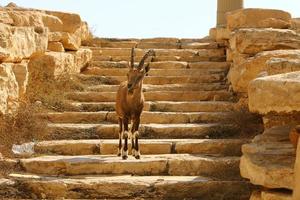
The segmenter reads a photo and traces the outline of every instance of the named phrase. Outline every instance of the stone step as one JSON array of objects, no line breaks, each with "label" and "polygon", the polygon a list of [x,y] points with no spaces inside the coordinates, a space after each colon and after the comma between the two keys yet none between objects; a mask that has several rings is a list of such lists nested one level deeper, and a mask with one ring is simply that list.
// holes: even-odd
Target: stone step
[{"label": "stone step", "polygon": [[[198,50],[190,49],[154,49],[155,53],[155,57],[174,56],[185,58],[197,56],[213,56],[211,57],[218,56],[224,56],[225,54],[224,48],[219,48],[221,49],[202,49]],[[92,52],[93,52],[93,56],[116,56],[131,57],[131,48],[91,48]],[[143,55],[149,50],[145,49],[141,49],[137,48],[135,50],[135,56],[138,57],[143,57]]]},{"label": "stone step", "polygon": [[[227,101],[232,99],[232,95],[230,92],[222,90],[218,90],[220,91],[160,91],[144,92],[145,99],[148,101],[178,101],[176,102],[183,101],[212,101],[210,100],[219,101]],[[73,92],[68,94],[68,98],[71,100],[85,102],[115,102],[116,96],[116,92]]]},{"label": "stone step", "polygon": [[25,191],[31,191],[32,198],[55,199],[61,198],[84,199],[132,199],[133,197],[139,199],[194,199],[217,200],[223,199],[238,200],[248,200],[250,196],[251,188],[250,184],[244,181],[227,181],[195,176],[132,176],[128,175],[106,176],[96,176],[96,175],[68,177],[50,177],[25,174],[11,174],[10,177],[16,179],[23,186]]},{"label": "stone step", "polygon": [[[213,123],[208,123],[204,124],[141,124],[139,128],[140,136],[143,139],[148,139],[152,138],[159,139],[181,139],[186,138],[190,139],[195,138],[199,139],[210,138],[227,138],[234,137],[239,132],[235,128],[229,125]],[[57,124],[48,124],[49,128],[48,135],[49,139],[57,140],[62,139],[114,139],[118,138],[119,125],[115,124],[74,124],[66,123],[64,124],[61,123]]]},{"label": "stone step", "polygon": [[[146,101],[144,105],[144,111],[149,111],[172,112],[216,112],[229,111],[233,109],[234,103],[230,102],[218,101],[205,101],[185,102],[163,101]],[[71,111],[86,111],[90,112],[105,111],[115,111],[115,102],[70,102]]]},{"label": "stone step", "polygon": [[162,154],[160,155],[142,155],[141,159],[136,159],[132,156],[129,155],[128,159],[124,160],[120,157],[112,155],[90,155],[68,156],[43,156],[24,159],[20,159],[20,163],[25,172],[30,173],[50,175],[76,175],[99,174],[103,175],[106,174],[126,174],[147,176],[152,175],[190,176],[208,176],[216,178],[221,178],[224,180],[240,180],[241,178],[239,174],[239,167],[240,157],[225,157],[213,155],[207,156],[209,155],[194,154],[196,155],[188,154]]},{"label": "stone step", "polygon": [[[213,122],[224,121],[229,114],[226,112],[154,112],[144,111],[141,116],[141,122],[146,124],[151,123],[165,124],[192,123],[196,123]],[[101,111],[97,112],[50,112],[42,116],[47,120],[52,123],[118,123],[118,117],[115,111]]]},{"label": "stone step", "polygon": [[[173,76],[198,76],[212,74],[220,74],[224,76],[225,76],[227,72],[223,69],[204,69],[206,70],[200,69],[150,69],[149,73],[148,71],[148,76],[166,76],[164,77]],[[89,75],[110,76],[126,76],[129,70],[128,68],[120,68],[122,69],[116,68],[106,68],[92,67],[88,67],[81,73]]]},{"label": "stone step", "polygon": [[[153,69],[187,69],[185,68],[194,69],[212,70],[219,69],[223,69],[227,71],[230,67],[230,63],[228,62],[195,62],[191,63],[179,61],[162,61],[160,62],[150,62],[150,68]],[[125,61],[91,61],[90,66],[89,64],[90,67],[109,68],[127,68],[127,70],[129,66],[129,62]],[[139,63],[134,63],[137,64]]]},{"label": "stone step", "polygon": [[[249,142],[249,140],[243,139],[150,139],[146,140],[144,139],[139,140],[141,155],[158,154],[184,153],[193,154],[216,154],[228,156],[241,156],[241,145]],[[99,140],[59,140],[45,141],[39,142],[34,145],[34,150],[36,154],[41,154],[46,155],[46,154],[69,155],[75,155],[112,154],[116,155],[118,147],[118,140],[109,140],[101,139]],[[128,144],[131,146],[131,143]]]},{"label": "stone step", "polygon": [[[189,56],[184,57],[176,56],[158,56],[151,58],[147,59],[152,62],[172,61],[176,61],[195,62],[209,61],[220,62],[225,62],[226,60],[226,56],[224,56],[223,50],[219,52],[211,52],[213,53],[207,52],[199,52],[199,55]],[[117,62],[124,61],[130,61],[130,56],[110,56],[102,55],[100,56],[93,56],[93,61],[113,61]],[[136,62],[138,62],[143,58],[140,56],[136,56],[135,59]],[[204,50],[202,51],[206,51],[208,50]]]},{"label": "stone step", "polygon": [[[175,84],[192,83],[190,84],[197,83],[209,83],[220,82],[224,82],[225,76],[225,74],[205,74],[203,75],[190,76],[186,75],[178,76],[146,76],[143,81],[144,84],[160,85],[169,84]],[[125,76],[107,76],[87,75],[81,74],[77,75],[78,79],[83,83],[88,84],[112,84],[114,85],[119,84],[122,82],[127,81],[126,73],[125,72]]]},{"label": "stone step", "polygon": [[[205,83],[203,84],[169,84],[159,85],[143,84],[143,92],[160,91],[209,91],[224,90],[228,88],[228,85],[223,83]],[[102,92],[115,92],[119,89],[119,85],[106,85],[100,84],[102,85],[97,85],[87,86],[87,91]]]}]

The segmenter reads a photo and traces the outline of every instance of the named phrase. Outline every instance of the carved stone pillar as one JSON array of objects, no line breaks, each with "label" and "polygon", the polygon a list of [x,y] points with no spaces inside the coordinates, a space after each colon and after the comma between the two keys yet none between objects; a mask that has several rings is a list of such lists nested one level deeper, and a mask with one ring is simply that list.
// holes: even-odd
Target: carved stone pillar
[{"label": "carved stone pillar", "polygon": [[231,11],[243,8],[244,1],[242,0],[218,0],[217,15],[217,27],[224,27],[226,24],[226,18],[225,13]]}]

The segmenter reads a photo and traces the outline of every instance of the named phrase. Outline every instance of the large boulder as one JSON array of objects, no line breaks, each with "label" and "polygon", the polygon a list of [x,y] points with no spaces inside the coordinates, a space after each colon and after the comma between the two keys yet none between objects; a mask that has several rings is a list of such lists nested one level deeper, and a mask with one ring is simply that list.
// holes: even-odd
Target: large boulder
[{"label": "large boulder", "polygon": [[234,63],[233,67],[230,69],[228,77],[232,85],[233,90],[237,92],[247,93],[248,89],[248,85],[250,81],[258,77],[262,72],[266,71],[267,67],[266,66],[267,61],[271,58],[283,58],[296,59],[300,59],[300,50],[276,50],[274,51],[269,51],[261,52],[257,54],[253,57],[251,57],[247,59],[241,59],[239,63],[238,64]]},{"label": "large boulder", "polygon": [[0,40],[0,61],[4,62],[19,62],[25,58],[29,58],[33,53],[44,52],[47,50],[48,40],[48,33],[47,28],[39,27],[12,27],[4,24],[0,24],[0,33],[1,31]]},{"label": "large boulder", "polygon": [[296,32],[292,30],[280,29],[275,29],[267,28],[259,29],[252,28],[248,29],[240,29],[236,31],[232,35],[230,39],[230,47],[231,49],[240,53],[254,55],[262,51],[266,51],[284,49],[300,49],[300,36]]},{"label": "large boulder", "polygon": [[233,30],[243,28],[281,28],[285,29],[290,27],[291,19],[291,15],[287,12],[279,10],[267,9],[247,8],[249,9],[242,9],[227,13],[227,27],[229,30]]},{"label": "large boulder", "polygon": [[15,112],[18,106],[19,90],[17,81],[12,68],[12,64],[8,63],[4,63],[0,64],[0,94],[1,92],[0,99],[0,113],[4,114],[6,113],[10,113]]},{"label": "large boulder", "polygon": [[252,81],[249,85],[248,95],[249,97],[249,109],[253,112],[257,112],[261,114],[267,114],[271,112],[282,113],[287,113],[300,112],[300,72],[293,72],[291,73],[281,74],[259,78]]}]

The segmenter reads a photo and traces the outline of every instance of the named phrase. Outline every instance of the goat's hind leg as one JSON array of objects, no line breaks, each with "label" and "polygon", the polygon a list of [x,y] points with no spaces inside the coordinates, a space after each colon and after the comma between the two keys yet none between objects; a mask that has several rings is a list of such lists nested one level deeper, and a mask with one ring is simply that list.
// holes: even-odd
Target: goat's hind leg
[{"label": "goat's hind leg", "polygon": [[124,118],[123,120],[124,128],[123,139],[124,137],[124,146],[122,150],[122,159],[127,159],[128,157],[128,139],[129,135],[128,128],[128,122],[129,122],[128,118]]},{"label": "goat's hind leg", "polygon": [[122,118],[118,118],[119,126],[119,143],[117,156],[121,156],[122,149],[122,145],[123,131],[123,122]]},{"label": "goat's hind leg", "polygon": [[131,125],[131,152],[132,156],[136,157],[135,156],[135,144],[134,129],[134,120]]}]

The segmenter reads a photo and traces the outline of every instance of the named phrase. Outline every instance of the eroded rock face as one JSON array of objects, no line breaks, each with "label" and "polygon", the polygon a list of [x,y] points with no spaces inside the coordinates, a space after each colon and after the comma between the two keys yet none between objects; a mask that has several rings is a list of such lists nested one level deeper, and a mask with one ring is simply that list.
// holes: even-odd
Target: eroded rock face
[{"label": "eroded rock face", "polygon": [[291,15],[288,13],[284,11],[279,10],[267,9],[247,8],[249,9],[242,9],[234,11],[230,13],[228,13],[227,18],[227,27],[230,31],[231,30],[242,28],[281,28],[285,29],[290,27]]},{"label": "eroded rock face", "polygon": [[294,172],[293,168],[295,160],[295,151],[292,145],[289,141],[289,137],[288,134],[290,130],[290,127],[286,126],[284,127],[275,127],[267,130],[261,135],[256,136],[252,142],[252,143],[243,145],[242,148],[243,154],[240,165],[241,175],[245,178],[250,179],[251,183],[269,188],[280,188],[293,189],[294,185]]},{"label": "eroded rock face", "polygon": [[266,51],[284,49],[300,49],[300,36],[294,30],[281,29],[264,28],[260,29],[252,28],[250,29],[240,29],[236,31],[232,35],[230,39],[230,45],[231,49],[239,52],[237,53],[254,55],[262,51]]},{"label": "eroded rock face", "polygon": [[44,52],[46,51],[48,42],[48,36],[47,38],[48,33],[46,28],[38,27],[12,27],[4,24],[0,24],[0,30],[1,34],[0,39],[0,61],[11,62],[19,62],[25,58],[29,58],[33,53]]},{"label": "eroded rock face", "polygon": [[253,57],[240,59],[238,63],[233,65],[234,66],[230,69],[228,77],[232,85],[234,91],[246,93],[248,90],[248,85],[250,81],[258,77],[261,72],[267,71],[267,61],[272,58],[281,58],[296,59],[300,59],[300,50],[277,50],[275,51],[267,51],[259,53]]},{"label": "eroded rock face", "polygon": [[17,81],[12,68],[12,64],[8,63],[3,63],[0,66],[0,112],[5,114],[6,113],[10,113],[15,111],[18,105],[19,89]]},{"label": "eroded rock face", "polygon": [[287,73],[296,71],[300,71],[300,59],[296,59],[280,58],[272,58],[266,63],[267,67],[267,71],[269,75],[279,74],[283,73]]},{"label": "eroded rock face", "polygon": [[261,114],[266,114],[270,112],[282,113],[286,113],[299,112],[300,110],[300,72],[294,72],[290,73],[275,75],[256,79],[251,82],[249,86],[248,94],[249,98],[249,109],[253,112],[257,112]]}]

